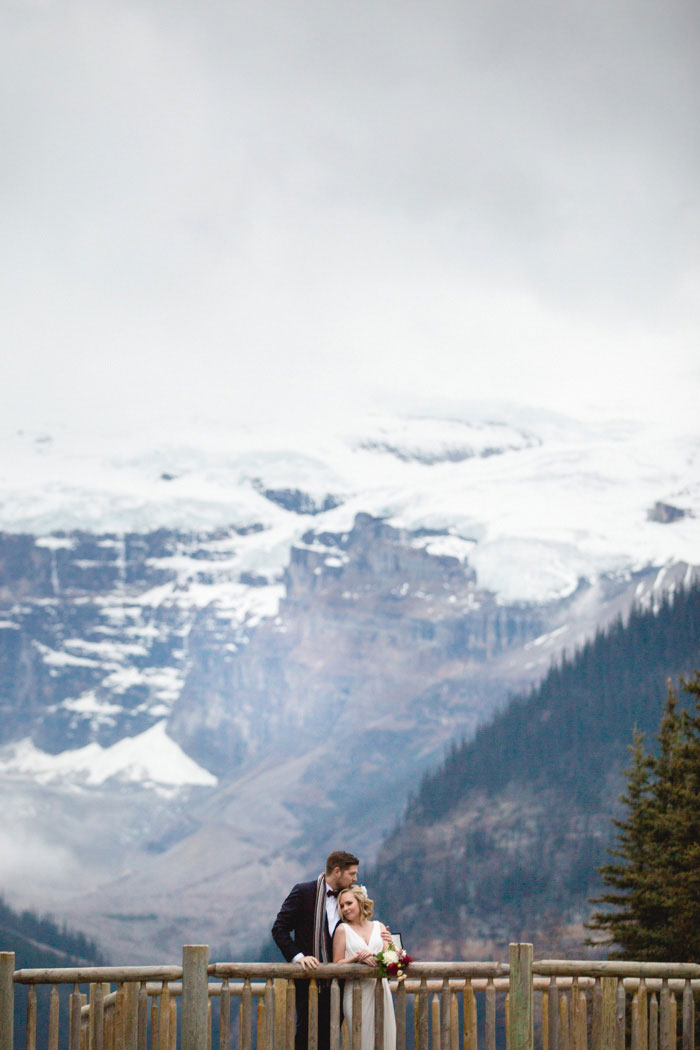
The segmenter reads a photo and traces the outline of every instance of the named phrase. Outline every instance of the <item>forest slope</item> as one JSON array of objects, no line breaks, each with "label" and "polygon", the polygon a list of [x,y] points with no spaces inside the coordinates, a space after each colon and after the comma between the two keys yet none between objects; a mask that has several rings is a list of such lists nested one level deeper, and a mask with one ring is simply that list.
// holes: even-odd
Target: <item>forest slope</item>
[{"label": "forest slope", "polygon": [[618,812],[622,778],[634,726],[652,737],[661,718],[667,678],[690,673],[700,665],[700,588],[695,586],[663,601],[655,611],[634,610],[625,624],[621,620],[552,669],[541,684],[524,697],[516,698],[469,742],[454,746],[440,769],[425,777],[402,820],[381,847],[375,870],[366,874],[381,915],[403,934],[404,942],[423,957],[448,958],[503,954],[510,939],[534,939],[540,950],[581,953],[582,925],[589,913],[588,897],[600,887],[596,867],[604,861],[612,836],[611,816]]}]

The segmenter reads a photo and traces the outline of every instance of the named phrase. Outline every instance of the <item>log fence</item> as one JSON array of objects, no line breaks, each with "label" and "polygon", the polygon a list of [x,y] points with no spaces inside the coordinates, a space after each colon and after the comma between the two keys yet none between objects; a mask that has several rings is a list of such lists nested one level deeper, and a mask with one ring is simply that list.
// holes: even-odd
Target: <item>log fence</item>
[{"label": "log fence", "polygon": [[[330,1050],[361,1050],[361,981],[375,980],[375,1046],[383,1049],[383,998],[375,970],[360,965],[320,966],[309,976],[292,964],[209,963],[207,946],[185,946],[181,966],[95,967],[14,971],[14,954],[0,951],[0,1050],[294,1050],[295,981],[309,981],[309,1050],[319,1050],[317,1010],[320,981],[330,982],[331,1012]],[[694,1050],[695,1001],[700,995],[700,965],[606,961],[534,960],[531,944],[511,944],[508,962],[415,962],[405,980],[391,983],[396,1016],[397,1050]],[[23,1047],[16,1046],[13,1034],[16,991],[26,987],[26,1027]],[[353,1024],[341,1022],[341,984],[342,979],[354,979]],[[44,998],[43,1022],[39,1023],[38,988]]]}]

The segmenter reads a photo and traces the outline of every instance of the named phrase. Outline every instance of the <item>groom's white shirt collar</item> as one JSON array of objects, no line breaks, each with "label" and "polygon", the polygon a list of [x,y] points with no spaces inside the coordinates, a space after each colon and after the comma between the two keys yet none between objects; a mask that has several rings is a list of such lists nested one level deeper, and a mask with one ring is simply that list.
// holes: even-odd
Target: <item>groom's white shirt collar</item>
[{"label": "groom's white shirt collar", "polygon": [[335,928],[340,920],[337,896],[329,896],[327,893],[326,898],[326,913],[329,931],[332,939]]}]

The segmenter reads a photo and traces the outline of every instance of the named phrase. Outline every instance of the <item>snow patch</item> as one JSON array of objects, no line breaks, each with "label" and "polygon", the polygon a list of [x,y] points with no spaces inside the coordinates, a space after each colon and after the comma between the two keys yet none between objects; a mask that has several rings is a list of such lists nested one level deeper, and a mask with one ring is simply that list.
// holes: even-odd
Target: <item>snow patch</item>
[{"label": "snow patch", "polygon": [[41,751],[27,738],[0,751],[0,769],[4,774],[32,778],[42,785],[61,780],[77,786],[98,786],[112,779],[126,783],[137,783],[167,795],[190,785],[212,787],[218,783],[217,778],[194,762],[166,733],[166,721],[162,720],[138,736],[124,738],[106,749],[96,742],[81,748],[54,755]]},{"label": "snow patch", "polygon": [[476,540],[463,538],[455,535],[445,535],[443,536],[436,536],[420,537],[414,540],[411,545],[415,548],[425,550],[429,555],[437,557],[453,557],[463,564],[467,564],[472,551],[476,545]]},{"label": "snow patch", "polygon": [[539,636],[532,641],[526,648],[531,646],[538,647],[548,644],[564,633],[568,630],[568,625],[563,625],[554,630]]},{"label": "snow patch", "polygon": [[94,716],[92,720],[98,722],[113,721],[112,716],[123,713],[123,707],[98,698],[94,691],[90,690],[78,697],[64,700],[59,706],[63,709],[84,715]]},{"label": "snow patch", "polygon": [[44,644],[34,640],[33,644],[35,648],[41,655],[42,662],[48,666],[53,667],[83,667],[96,668],[100,666],[100,661],[67,653],[63,651],[54,650]]},{"label": "snow patch", "polygon": [[146,686],[158,700],[172,702],[177,699],[181,691],[184,680],[184,672],[174,667],[139,668],[134,666],[117,669],[102,680],[102,688],[111,690],[114,694],[122,694],[138,686]]},{"label": "snow patch", "polygon": [[73,549],[77,544],[73,539],[66,537],[55,536],[41,536],[36,539],[36,546],[48,549],[54,551],[64,549],[68,550]]},{"label": "snow patch", "polygon": [[548,544],[534,540],[519,540],[515,538],[504,538],[500,540],[477,545],[469,561],[476,572],[478,586],[496,593],[501,603],[533,602],[562,599],[574,593],[580,581],[590,570],[590,563],[574,549],[564,545]]}]

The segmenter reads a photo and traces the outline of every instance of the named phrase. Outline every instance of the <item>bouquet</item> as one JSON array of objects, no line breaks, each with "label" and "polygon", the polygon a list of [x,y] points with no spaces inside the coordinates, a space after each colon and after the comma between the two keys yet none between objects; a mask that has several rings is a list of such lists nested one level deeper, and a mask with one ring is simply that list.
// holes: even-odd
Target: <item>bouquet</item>
[{"label": "bouquet", "polygon": [[403,979],[412,959],[403,948],[397,948],[393,942],[375,955],[377,960],[379,972],[382,978],[394,978]]}]

